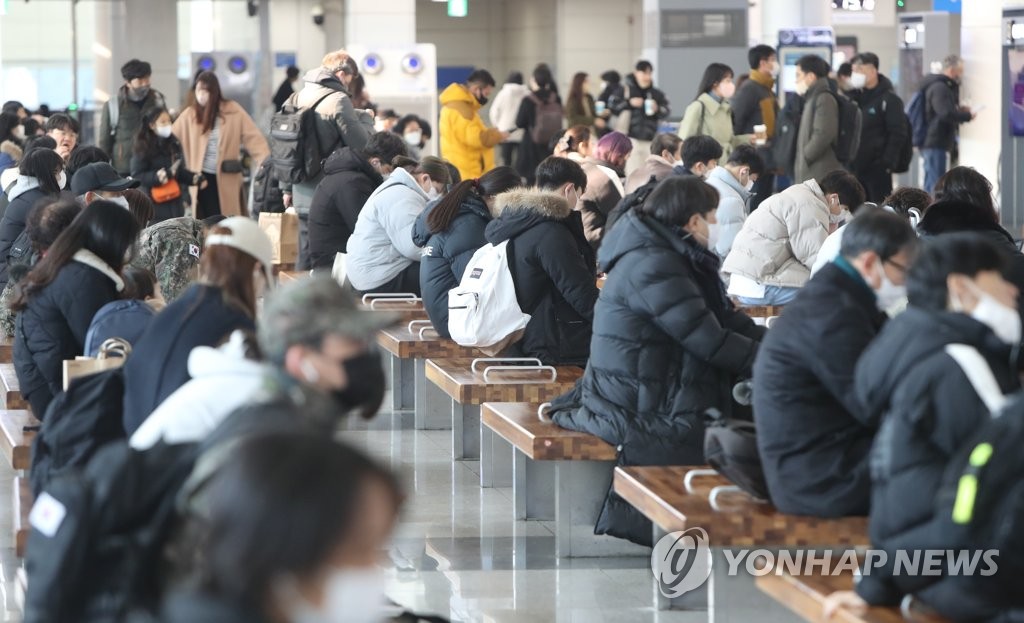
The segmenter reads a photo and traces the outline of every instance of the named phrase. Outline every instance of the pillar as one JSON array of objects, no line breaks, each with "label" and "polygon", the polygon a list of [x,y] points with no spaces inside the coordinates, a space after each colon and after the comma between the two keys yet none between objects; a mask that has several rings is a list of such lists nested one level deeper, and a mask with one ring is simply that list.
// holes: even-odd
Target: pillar
[{"label": "pillar", "polygon": [[416,0],[346,0],[345,6],[344,31],[345,29],[344,46],[354,43],[365,44],[382,44],[399,45],[416,43]]},{"label": "pillar", "polygon": [[112,96],[123,83],[119,67],[132,58],[139,58],[150,63],[153,69],[152,80],[153,86],[164,94],[170,107],[181,100],[177,75],[178,64],[177,3],[164,0],[112,0],[108,2],[96,3],[95,56],[97,100],[104,100]]},{"label": "pillar", "polygon": [[609,69],[615,69],[621,73],[631,71],[641,54],[642,42],[642,0],[557,0],[554,39],[555,48],[554,67],[560,87],[567,93],[573,75],[579,71],[589,73],[592,93],[596,97],[600,81],[600,74]]},{"label": "pillar", "polygon": [[1003,3],[996,1],[982,2],[964,2],[961,18],[961,54],[965,62],[965,71],[961,93],[962,102],[973,107],[986,106],[974,121],[960,126],[960,163],[974,167],[992,182],[996,199],[1000,197],[998,172],[1000,152],[1000,138],[1006,130],[1005,109],[1002,94],[1002,35],[1000,31]]}]

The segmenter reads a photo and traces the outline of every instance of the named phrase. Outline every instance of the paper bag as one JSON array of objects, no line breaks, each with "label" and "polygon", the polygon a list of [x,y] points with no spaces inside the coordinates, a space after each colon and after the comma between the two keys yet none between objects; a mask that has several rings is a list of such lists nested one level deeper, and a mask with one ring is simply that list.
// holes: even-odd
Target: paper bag
[{"label": "paper bag", "polygon": [[299,230],[299,220],[297,214],[288,212],[280,213],[273,213],[261,212],[259,216],[259,226],[271,240],[273,251],[272,261],[275,265],[286,264],[293,264],[298,260]]}]

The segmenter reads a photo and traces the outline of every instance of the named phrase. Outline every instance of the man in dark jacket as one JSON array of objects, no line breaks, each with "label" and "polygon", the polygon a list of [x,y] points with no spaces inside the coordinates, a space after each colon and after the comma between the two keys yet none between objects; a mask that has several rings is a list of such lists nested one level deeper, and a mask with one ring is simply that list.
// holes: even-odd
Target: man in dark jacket
[{"label": "man in dark jacket", "polygon": [[858,152],[852,164],[852,171],[864,187],[867,201],[879,203],[892,193],[892,172],[896,167],[903,147],[909,139],[910,126],[907,121],[902,100],[897,96],[889,79],[880,73],[878,56],[868,51],[857,55],[852,61],[853,71],[851,82],[855,89],[849,93],[862,110],[862,131]]},{"label": "man in dark jacket", "polygon": [[313,196],[309,214],[309,241],[310,269],[331,268],[338,253],[346,253],[348,240],[354,230],[359,213],[371,194],[383,181],[383,176],[392,170],[391,163],[396,156],[407,154],[401,135],[389,132],[378,132],[371,137],[362,151],[347,146],[333,153],[325,162],[324,175]]},{"label": "man in dark jacket", "polygon": [[146,117],[154,108],[166,109],[165,97],[151,86],[151,64],[134,58],[122,66],[121,71],[125,83],[119,88],[116,96],[111,98],[103,108],[99,137],[99,147],[112,158],[112,164],[119,174],[126,176],[131,173],[131,159],[134,140]]},{"label": "man in dark jacket", "polygon": [[859,216],[846,226],[840,256],[813,277],[771,327],[754,365],[753,407],[758,434],[758,445],[772,502],[783,513],[828,517],[868,514],[870,483],[867,458],[879,423],[878,418],[866,417],[854,394],[854,368],[858,359],[885,323],[884,309],[901,297],[905,274],[916,252],[917,236],[904,218],[878,209]]},{"label": "man in dark jacket", "polygon": [[300,74],[299,68],[293,65],[286,68],[286,76],[280,85],[273,98],[274,110],[280,110],[288,99],[296,92],[294,86],[297,82]]},{"label": "man in dark jacket", "polygon": [[627,175],[643,164],[651,153],[650,144],[657,133],[660,120],[667,118],[671,112],[669,102],[664,93],[653,86],[653,66],[649,61],[641,60],[636,64],[634,73],[626,77],[623,97],[608,101],[612,111],[617,115],[629,112],[630,116],[628,134],[633,143],[633,149],[626,167]]},{"label": "man in dark jacket", "polygon": [[959,104],[959,89],[964,70],[963,60],[955,54],[944,58],[942,66],[942,73],[926,77],[921,86],[925,96],[925,116],[928,126],[925,142],[920,150],[924,162],[925,174],[924,189],[929,192],[933,192],[937,181],[948,168],[949,155],[955,146],[959,125],[974,119],[976,114]]},{"label": "man in dark jacket", "polygon": [[537,167],[537,188],[513,190],[495,197],[495,219],[488,224],[484,234],[491,245],[509,240],[510,270],[521,310],[532,317],[521,340],[510,348],[514,354],[537,358],[549,365],[585,365],[588,360],[594,307],[598,294],[593,251],[584,234],[580,214],[573,209],[586,186],[586,175],[578,164],[566,158],[550,157]]},{"label": "man in dark jacket", "polygon": [[[778,101],[774,91],[775,80],[779,74],[780,68],[775,49],[770,46],[762,44],[752,47],[748,52],[748,61],[750,69],[749,79],[740,86],[730,101],[733,113],[733,125],[735,135],[754,134],[754,126],[765,125],[767,137],[774,137],[779,108]],[[749,210],[755,210],[761,201],[773,194],[775,178],[774,174],[764,172],[756,180],[752,189],[753,195],[750,200]],[[760,150],[763,158],[769,163],[768,149],[767,145]]]}]

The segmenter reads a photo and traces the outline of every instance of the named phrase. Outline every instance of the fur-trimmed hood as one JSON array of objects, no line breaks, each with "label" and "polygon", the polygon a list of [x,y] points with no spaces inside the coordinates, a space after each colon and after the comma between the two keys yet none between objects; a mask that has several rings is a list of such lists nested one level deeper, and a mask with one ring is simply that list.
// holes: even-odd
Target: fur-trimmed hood
[{"label": "fur-trimmed hood", "polygon": [[573,208],[564,197],[554,192],[541,190],[537,188],[518,188],[496,196],[491,211],[494,220],[488,224],[485,234],[488,241],[495,244],[514,237],[542,222],[549,221],[562,221],[572,214]]},{"label": "fur-trimmed hood", "polygon": [[20,162],[23,154],[22,148],[14,142],[10,140],[7,140],[0,143],[0,153],[6,154],[12,157],[15,162]]},{"label": "fur-trimmed hood", "polygon": [[86,249],[80,249],[73,255],[73,260],[97,270],[111,280],[115,285],[117,291],[122,292],[124,288],[124,282],[120,275],[97,255]]}]

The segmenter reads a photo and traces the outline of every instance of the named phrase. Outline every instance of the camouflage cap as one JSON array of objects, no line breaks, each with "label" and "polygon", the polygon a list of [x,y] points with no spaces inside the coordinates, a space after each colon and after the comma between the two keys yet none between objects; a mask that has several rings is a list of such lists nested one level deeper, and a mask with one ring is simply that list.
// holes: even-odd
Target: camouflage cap
[{"label": "camouflage cap", "polygon": [[264,354],[270,361],[281,362],[288,348],[296,344],[310,344],[318,342],[326,335],[333,334],[373,342],[376,331],[393,325],[400,318],[394,314],[361,310],[355,300],[339,283],[328,275],[315,275],[282,286],[269,293],[263,307],[258,329],[258,339]]}]

